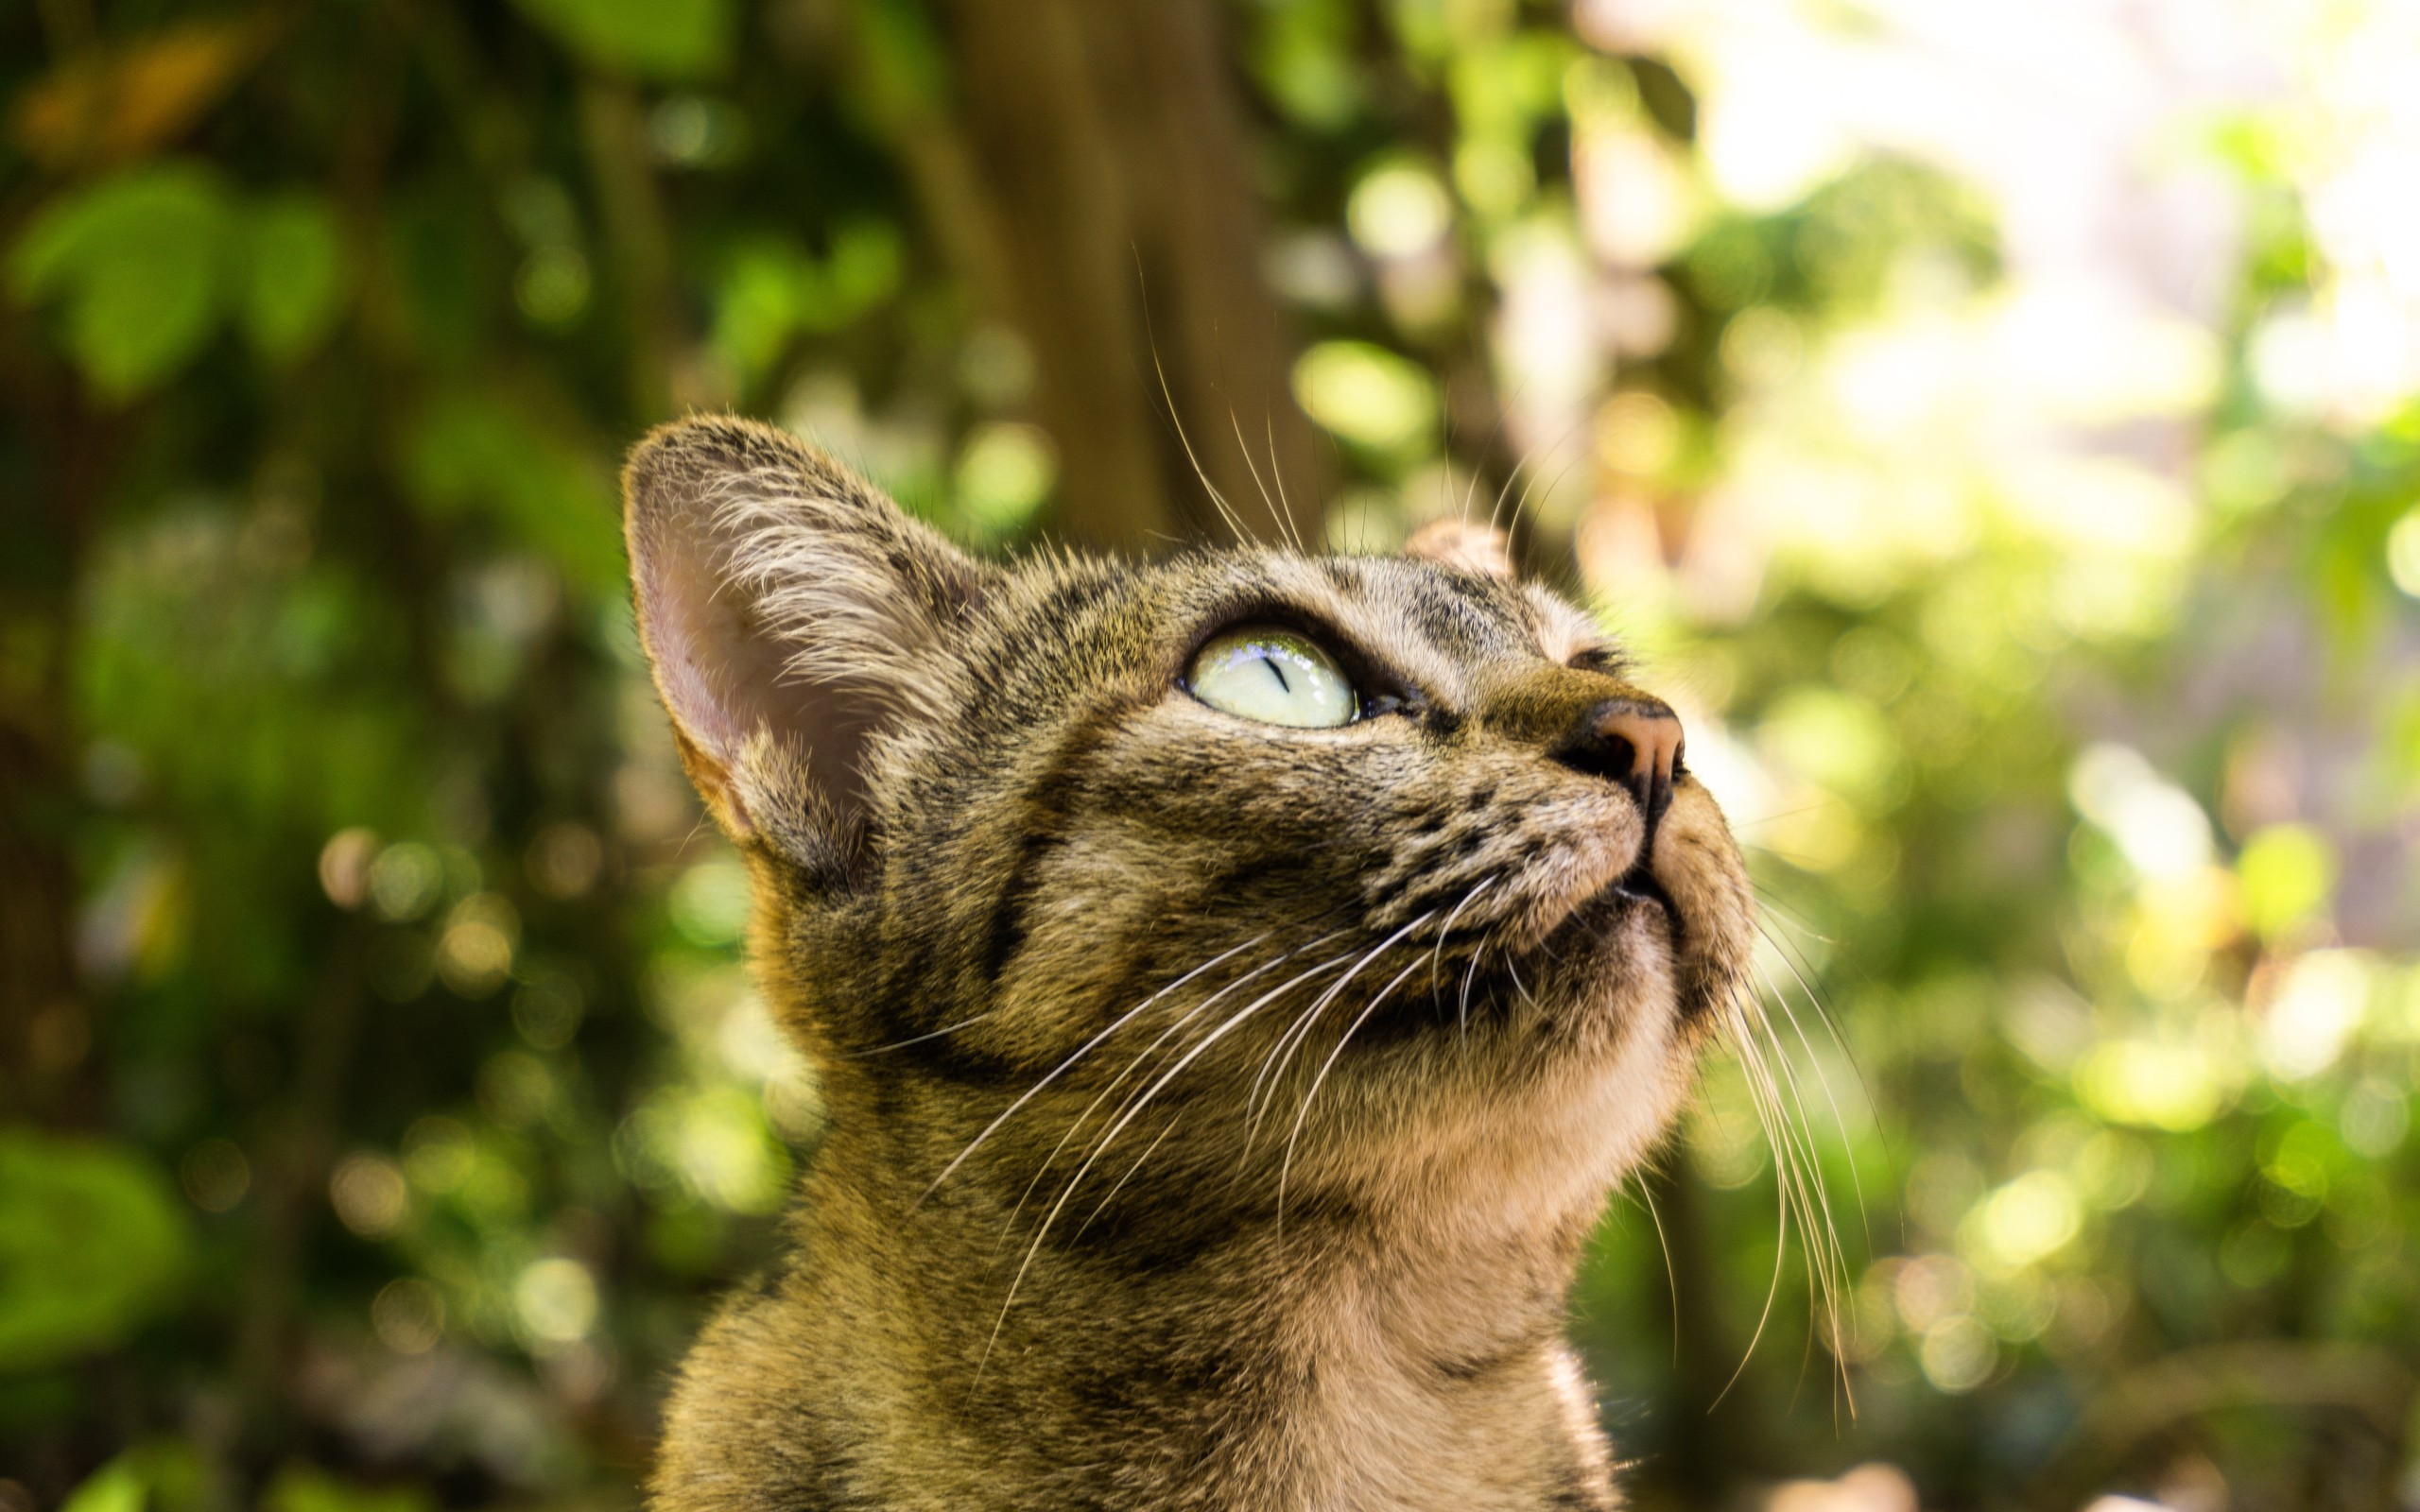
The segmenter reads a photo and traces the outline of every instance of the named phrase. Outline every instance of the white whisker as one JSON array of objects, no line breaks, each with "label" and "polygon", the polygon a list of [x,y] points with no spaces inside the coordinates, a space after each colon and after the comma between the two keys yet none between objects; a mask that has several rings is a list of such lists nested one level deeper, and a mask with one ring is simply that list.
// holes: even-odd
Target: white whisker
[{"label": "white whisker", "polygon": [[1040,1225],[1012,1280],[974,1377],[977,1382],[1024,1279],[1055,1220],[1091,1168],[1119,1134],[1178,1075],[1256,1012],[1325,966],[1314,968],[1257,998],[1233,1015],[1186,1052],[1115,1119],[1073,1175]]},{"label": "white whisker", "polygon": [[1157,991],[1110,1023],[1036,1082],[988,1125],[972,1142],[946,1164],[918,1198],[919,1206],[1007,1120],[1124,1024],[1169,994],[1221,963],[1269,938],[1266,933],[1212,958]]},{"label": "white whisker", "polygon": [[994,1017],[1001,1010],[992,1009],[924,1034],[877,1046],[856,1053],[859,1057],[892,1052],[943,1037]]},{"label": "white whisker", "polygon": [[[1822,1328],[1830,1335],[1828,1344],[1837,1366],[1843,1359],[1840,1331],[1849,1266],[1831,1210],[1820,1156],[1815,1149],[1805,1101],[1793,1073],[1789,1075],[1791,1098],[1797,1107],[1800,1143],[1806,1171],[1811,1179],[1802,1188],[1815,1215],[1821,1216],[1821,1228],[1806,1234],[1810,1292],[1820,1290],[1822,1297]],[[1786,1055],[1768,1018],[1767,1030],[1778,1055]]]},{"label": "white whisker", "polygon": [[[1860,1173],[1854,1156],[1854,1145],[1841,1110],[1822,1060],[1789,1001],[1787,991],[1776,990],[1775,997],[1818,1079],[1831,1111],[1848,1161],[1861,1226],[1869,1250],[1873,1243]],[[1806,977],[1784,955],[1784,963],[1810,1003],[1822,1011]],[[1833,1040],[1845,1056],[1846,1050],[1835,1031]]]},{"label": "white whisker", "polygon": [[1749,1011],[1741,984],[1734,985],[1727,1001],[1729,1024],[1752,1103],[1775,1161],[1776,1209],[1775,1263],[1758,1322],[1731,1377],[1707,1407],[1709,1414],[1722,1401],[1743,1375],[1771,1319],[1785,1267],[1796,1171],[1776,1128],[1772,1102],[1778,1095],[1748,1022]]},{"label": "white whisker", "polygon": [[1650,1216],[1655,1230],[1667,1272],[1673,1319],[1673,1359],[1676,1366],[1680,1357],[1681,1305],[1678,1294],[1677,1275],[1670,1249],[1668,1236],[1652,1196],[1651,1180],[1642,1174],[1638,1183],[1639,1196]]},{"label": "white whisker", "polygon": [[1430,958],[1431,994],[1433,1004],[1436,991],[1436,973],[1443,945],[1450,936],[1455,924],[1466,907],[1500,879],[1500,874],[1491,874],[1463,895],[1440,928]]},{"label": "white whisker", "polygon": [[1469,1005],[1470,994],[1476,974],[1489,941],[1483,937],[1475,949],[1463,975],[1458,1005],[1458,1028],[1461,1039],[1467,1043]]},{"label": "white whisker", "polygon": [[[1334,937],[1334,931],[1285,952],[1238,977],[1178,1017],[1129,1061],[1073,1120],[1039,1165],[1003,1224],[1001,1239],[1003,1244],[1033,1193],[1067,1146],[1106,1101],[1164,1044],[1228,995],[1243,988],[1266,972]],[[1284,992],[1350,956],[1339,956],[1305,971],[1276,990]]]},{"label": "white whisker", "polygon": [[1282,539],[1287,535],[1288,523],[1263,482],[1244,437],[1239,421],[1231,404],[1230,409],[1231,426],[1234,430],[1239,452],[1254,485]]},{"label": "white whisker", "polygon": [[[1200,463],[1177,409],[1156,345],[1156,335],[1150,331],[1147,303],[1145,326],[1155,374],[1173,431],[1192,470],[1238,545],[1248,544],[1253,538],[1235,510]],[[1137,254],[1138,284],[1142,276],[1139,250]]]},{"label": "white whisker", "polygon": [[1297,552],[1307,554],[1308,549],[1300,529],[1291,513],[1290,503],[1287,496],[1273,428],[1273,417],[1265,409],[1264,415],[1268,450],[1271,465],[1271,480],[1277,491],[1286,533]]},{"label": "white whisker", "polygon": [[1281,1165],[1276,1196],[1276,1218],[1278,1230],[1282,1236],[1285,1197],[1291,1163],[1297,1144],[1316,1096],[1353,1037],[1394,989],[1420,966],[1417,956],[1380,990],[1350,1023],[1318,1072],[1305,1096],[1289,1134]]},{"label": "white whisker", "polygon": [[1807,1264],[1811,1328],[1828,1328],[1830,1351],[1844,1388],[1848,1385],[1839,1329],[1848,1265],[1830,1210],[1820,1155],[1814,1144],[1804,1094],[1785,1047],[1768,1015],[1759,1013],[1755,1019],[1781,1067],[1778,1080],[1767,1070],[1764,1076],[1793,1179],[1790,1183]]},{"label": "white whisker", "polygon": [[[1467,526],[1479,478],[1479,469],[1502,431],[1511,410],[1528,385],[1526,374],[1499,406],[1487,437],[1475,456],[1459,518],[1462,524]],[[1512,473],[1517,473],[1522,463],[1516,460]]]},{"label": "white whisker", "polygon": [[1071,1236],[1071,1242],[1081,1237],[1101,1214],[1123,1188],[1165,1142],[1182,1121],[1183,1115],[1182,1111],[1169,1120],[1168,1124],[1152,1141],[1104,1195]]},{"label": "white whisker", "polygon": [[[1281,1040],[1281,1046],[1288,1037],[1297,1047],[1307,1035],[1310,1027],[1358,973],[1372,961],[1436,916],[1432,908],[1399,929],[1367,953],[1342,976],[1328,988]],[[1244,1157],[1248,1160],[1256,1131],[1261,1109],[1253,1110],[1253,1101],[1248,1098],[1247,1108],[1253,1114],[1247,1132]],[[1284,1063],[1277,1064],[1275,1076],[1282,1081]],[[1252,1092],[1253,1097],[1257,1097],[1260,1084],[1256,1077]],[[1270,1082],[1270,1097],[1274,1098],[1276,1082]],[[1284,1059],[1290,1061],[1292,1050],[1288,1048]]]}]

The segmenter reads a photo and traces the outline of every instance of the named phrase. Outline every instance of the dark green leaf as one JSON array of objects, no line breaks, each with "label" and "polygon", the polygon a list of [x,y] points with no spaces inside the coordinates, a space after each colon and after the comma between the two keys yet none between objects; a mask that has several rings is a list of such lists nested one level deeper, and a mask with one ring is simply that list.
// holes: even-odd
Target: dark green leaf
[{"label": "dark green leaf", "polygon": [[271,361],[287,362],[299,357],[323,338],[338,312],[344,289],[343,251],[336,218],[324,201],[310,196],[286,196],[257,206],[244,227],[237,273],[238,310],[248,337]]},{"label": "dark green leaf", "polygon": [[233,222],[228,194],[215,173],[193,163],[170,163],[134,169],[53,200],[41,211],[13,251],[9,272],[13,289],[21,301],[63,302],[67,350],[97,391],[112,400],[124,400],[157,384],[191,359],[213,335],[221,318],[223,276]]},{"label": "dark green leaf", "polygon": [[731,50],[735,15],[731,0],[516,0],[527,14],[586,61],[608,71],[656,79],[690,79],[713,73],[723,67]]},{"label": "dark green leaf", "polygon": [[172,1297],[187,1267],[190,1241],[182,1206],[168,1182],[147,1160],[124,1145],[60,1138],[23,1130],[0,1133],[0,1371],[43,1366],[117,1345]]}]

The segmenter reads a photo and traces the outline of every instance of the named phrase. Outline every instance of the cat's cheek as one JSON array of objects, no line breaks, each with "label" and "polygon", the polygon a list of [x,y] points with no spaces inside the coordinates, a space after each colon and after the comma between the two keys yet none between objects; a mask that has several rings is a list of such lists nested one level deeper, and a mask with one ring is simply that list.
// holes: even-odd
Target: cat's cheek
[{"label": "cat's cheek", "polygon": [[[1043,1066],[1063,1056],[1115,1017],[1241,941],[1230,941],[1216,928],[1192,944],[1167,937],[1168,892],[1163,878],[1203,873],[1218,865],[1217,852],[1165,841],[1158,836],[1115,830],[1077,837],[1037,851],[1037,858],[983,921],[996,956],[986,1021],[973,1029],[967,1042]],[[1155,964],[1154,950],[1176,952]]]}]

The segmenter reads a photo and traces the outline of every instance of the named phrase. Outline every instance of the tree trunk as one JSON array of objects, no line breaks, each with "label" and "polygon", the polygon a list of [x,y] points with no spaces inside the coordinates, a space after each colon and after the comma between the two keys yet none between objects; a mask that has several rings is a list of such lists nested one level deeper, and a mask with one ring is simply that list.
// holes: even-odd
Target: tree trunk
[{"label": "tree trunk", "polygon": [[1741,1409],[1757,1385],[1743,1366],[1743,1335],[1731,1328],[1718,1305],[1722,1272],[1714,1237],[1709,1231],[1703,1193],[1677,1161],[1647,1177],[1674,1282],[1670,1292],[1677,1357],[1668,1394],[1658,1405],[1656,1452],[1650,1473],[1662,1488],[1686,1505],[1715,1505],[1744,1471],[1759,1466],[1761,1446],[1752,1437],[1761,1418]]},{"label": "tree trunk", "polygon": [[[1261,226],[1229,56],[1202,0],[948,0],[944,9],[966,146],[989,202],[1009,318],[1032,346],[1041,381],[1041,417],[1063,455],[1058,526],[1077,541],[1136,550],[1217,528],[1213,490],[1254,535],[1316,538],[1328,480],[1324,454],[1287,388],[1293,341],[1257,267]],[[937,223],[966,218],[962,202],[927,211]],[[1293,520],[1279,524],[1281,482]],[[920,189],[929,193],[936,176],[919,172]]]},{"label": "tree trunk", "polygon": [[113,448],[113,424],[85,407],[72,381],[40,369],[16,329],[0,333],[26,474],[0,508],[0,536],[19,543],[15,558],[0,571],[0,1107],[15,1116],[56,1125],[86,1125],[98,1119],[96,1030],[78,981],[74,951],[74,884],[69,834],[81,800],[74,779],[76,743],[70,680],[74,598],[90,522]]},{"label": "tree trunk", "polygon": [[1331,479],[1328,454],[1289,393],[1294,339],[1260,272],[1264,227],[1228,42],[1213,10],[1200,0],[1080,0],[1097,40],[1096,71],[1116,129],[1151,352],[1166,377],[1165,407],[1172,410],[1193,453],[1163,444],[1164,468],[1178,476],[1177,498],[1190,501],[1185,522],[1198,532],[1218,527],[1202,487],[1214,488],[1256,536],[1316,540]]}]

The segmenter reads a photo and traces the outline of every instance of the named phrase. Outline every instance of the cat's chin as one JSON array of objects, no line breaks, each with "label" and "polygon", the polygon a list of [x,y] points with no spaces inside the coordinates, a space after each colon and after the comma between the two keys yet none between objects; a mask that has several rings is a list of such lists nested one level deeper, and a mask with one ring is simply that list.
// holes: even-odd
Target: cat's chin
[{"label": "cat's chin", "polygon": [[1641,867],[1576,899],[1527,949],[1512,954],[1497,975],[1506,992],[1545,1008],[1547,1019],[1577,1022],[1664,1016],[1685,1021],[1703,1013],[1704,1005],[1686,1000],[1678,988],[1678,962],[1686,927],[1668,889]]},{"label": "cat's chin", "polygon": [[[1710,1017],[1681,989],[1668,944],[1670,921],[1660,903],[1607,890],[1575,909],[1548,941],[1512,967],[1505,988],[1518,1006],[1491,1023],[1461,1029],[1451,1017],[1428,1029],[1423,1054],[1397,1063],[1419,1080],[1382,1074],[1362,1088],[1366,1138],[1348,1138],[1330,1152],[1348,1189],[1484,1231],[1543,1232],[1590,1221],[1611,1188],[1649,1157],[1688,1098]],[[1403,1106],[1417,1106],[1423,1117],[1401,1117]]]}]

